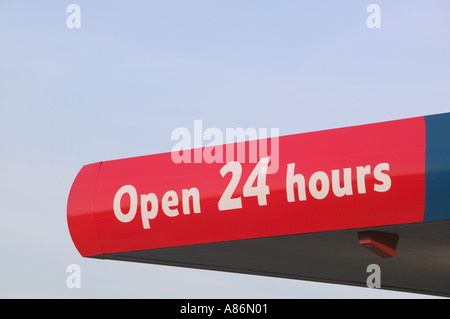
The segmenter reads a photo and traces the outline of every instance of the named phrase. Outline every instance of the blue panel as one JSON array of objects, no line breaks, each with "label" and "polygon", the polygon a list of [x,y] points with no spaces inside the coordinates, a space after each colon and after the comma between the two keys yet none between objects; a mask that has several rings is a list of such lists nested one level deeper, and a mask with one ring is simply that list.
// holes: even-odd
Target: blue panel
[{"label": "blue panel", "polygon": [[425,116],[426,132],[426,169],[425,182],[426,196],[424,221],[446,220],[450,220],[450,113],[446,113],[428,116]]}]

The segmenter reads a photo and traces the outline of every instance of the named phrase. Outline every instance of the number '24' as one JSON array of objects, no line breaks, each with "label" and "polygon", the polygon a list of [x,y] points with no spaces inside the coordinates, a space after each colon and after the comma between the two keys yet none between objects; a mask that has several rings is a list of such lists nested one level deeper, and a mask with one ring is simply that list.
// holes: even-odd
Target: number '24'
[{"label": "number '24'", "polygon": [[[246,197],[256,196],[258,201],[258,206],[263,206],[267,205],[267,195],[270,194],[269,188],[266,182],[267,169],[269,161],[269,157],[261,158],[249,176],[243,187],[243,196]],[[229,173],[233,174],[232,175],[231,179],[220,199],[218,203],[218,208],[220,211],[236,209],[242,208],[242,200],[241,196],[232,198],[233,194],[237,187],[242,174],[242,165],[238,162],[229,162],[221,168],[220,173],[223,177]],[[255,182],[256,179],[256,186],[253,186]]]}]

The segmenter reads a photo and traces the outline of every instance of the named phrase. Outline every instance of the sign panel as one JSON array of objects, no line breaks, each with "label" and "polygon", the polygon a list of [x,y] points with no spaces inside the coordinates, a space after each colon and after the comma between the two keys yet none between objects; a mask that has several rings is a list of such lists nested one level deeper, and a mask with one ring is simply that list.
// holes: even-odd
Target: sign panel
[{"label": "sign panel", "polygon": [[[425,205],[426,156],[431,152],[427,135],[429,116],[271,138],[264,140],[237,143],[194,149],[193,155],[210,156],[208,161],[188,163],[177,160],[187,154],[166,153],[95,163],[84,166],[73,183],[68,202],[68,225],[73,240],[81,255],[88,256],[128,251],[305,233],[419,222],[424,221]],[[267,147],[267,143],[277,143],[277,151],[255,153],[255,147]],[[221,152],[228,152],[223,161],[217,155]],[[445,113],[438,118],[450,119]],[[239,150],[245,150],[245,156],[239,155]],[[434,215],[427,212],[428,220]]]}]

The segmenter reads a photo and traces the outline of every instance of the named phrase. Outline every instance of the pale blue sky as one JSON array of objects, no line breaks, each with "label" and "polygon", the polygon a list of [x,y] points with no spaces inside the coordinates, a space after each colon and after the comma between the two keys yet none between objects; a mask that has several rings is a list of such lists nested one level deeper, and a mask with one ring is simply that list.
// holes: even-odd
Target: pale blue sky
[{"label": "pale blue sky", "polygon": [[[347,298],[413,297],[417,295],[282,279],[150,265],[82,259],[70,239],[66,222],[66,203],[71,184],[82,165],[99,161],[170,151],[175,142],[170,140],[172,130],[178,127],[193,128],[193,120],[200,119],[205,127],[279,128],[282,135],[446,112],[450,111],[450,3],[446,1],[287,1],[248,0],[214,1],[44,1],[0,0],[0,136],[2,141],[0,151],[0,297],[242,298]],[[81,289],[67,289],[66,284],[66,265],[80,264],[82,285]],[[366,27],[367,7],[371,2],[381,6],[381,29],[370,29]],[[81,7],[81,29],[68,29],[66,8],[72,2]]]}]

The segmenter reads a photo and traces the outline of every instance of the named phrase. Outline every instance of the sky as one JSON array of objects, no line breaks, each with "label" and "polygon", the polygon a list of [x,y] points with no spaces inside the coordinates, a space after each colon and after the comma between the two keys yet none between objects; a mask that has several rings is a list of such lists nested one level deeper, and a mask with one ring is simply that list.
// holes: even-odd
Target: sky
[{"label": "sky", "polygon": [[[73,244],[67,227],[66,208],[69,191],[76,175],[83,165],[96,162],[171,151],[175,143],[170,137],[173,130],[180,127],[193,129],[194,120],[202,120],[203,128],[278,128],[281,136],[292,134],[441,113],[450,111],[450,4],[447,0],[377,1],[248,0],[86,1],[50,1],[0,0],[0,298],[424,298],[428,296],[367,288],[155,265],[88,259],[81,257]],[[66,267],[71,264],[79,265],[81,272],[81,288],[68,288]],[[380,7],[380,28],[369,28],[367,7],[373,3]],[[65,11],[71,3],[80,7],[80,28],[68,28],[67,19],[72,13]]]}]

